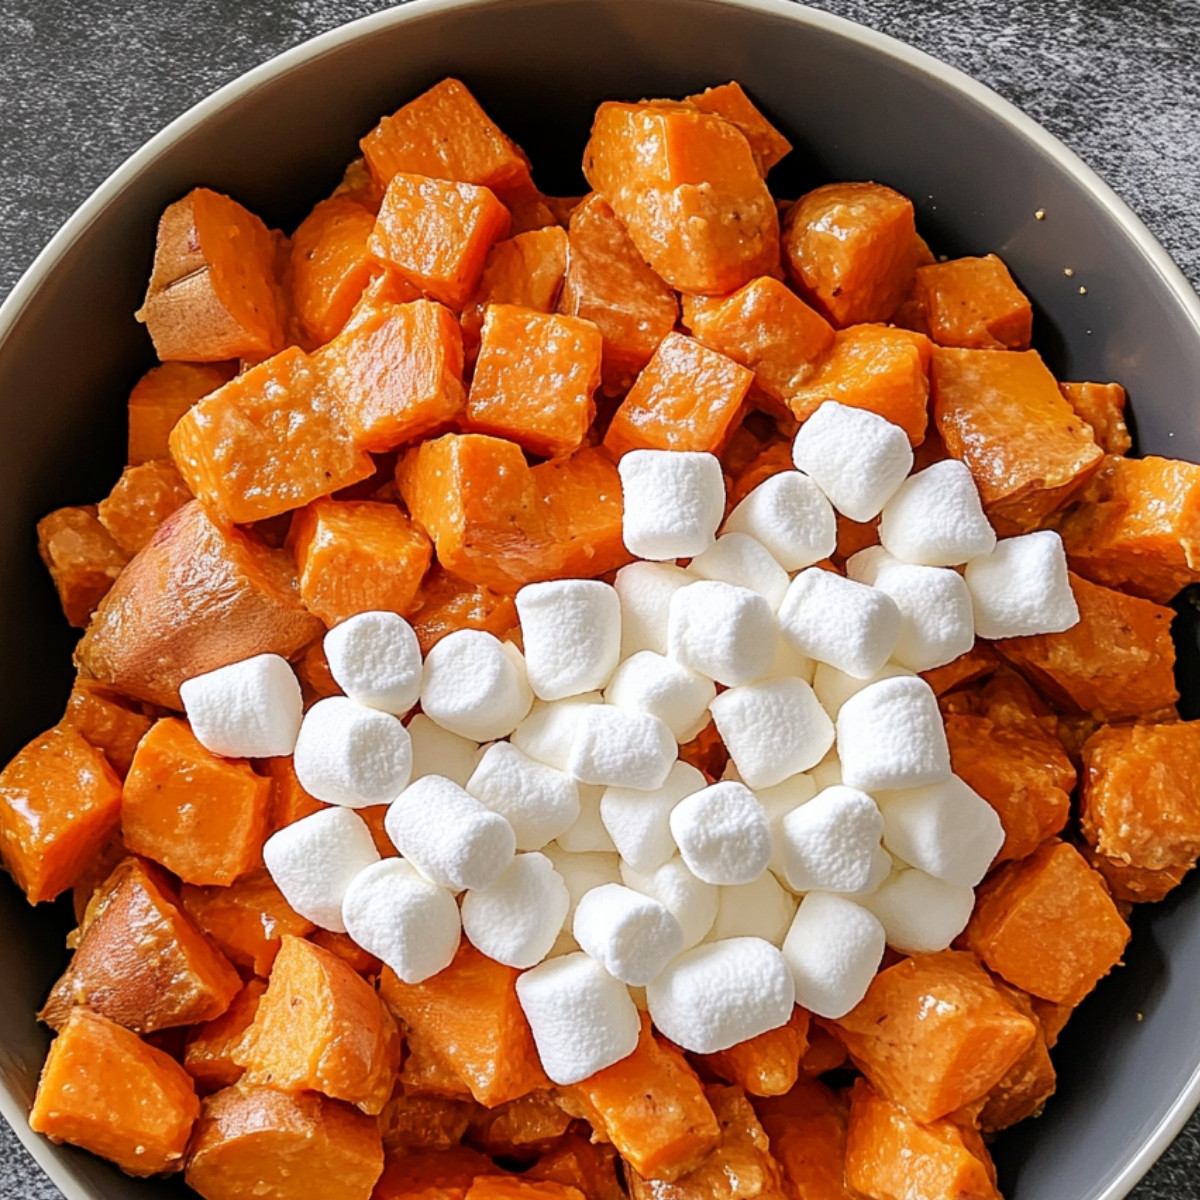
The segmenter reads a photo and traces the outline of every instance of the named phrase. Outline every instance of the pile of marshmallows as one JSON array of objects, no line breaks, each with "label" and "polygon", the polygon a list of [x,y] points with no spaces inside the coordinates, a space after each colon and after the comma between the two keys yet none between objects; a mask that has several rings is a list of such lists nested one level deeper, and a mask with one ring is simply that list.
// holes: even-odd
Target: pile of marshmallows
[{"label": "pile of marshmallows", "polygon": [[[515,986],[547,1075],[562,1086],[585,1078],[634,1051],[643,1007],[663,1034],[691,1052],[713,1053],[787,1022],[796,1003],[823,1017],[840,1018],[862,998],[886,947],[924,953],[946,948],[969,920],[974,892],[1005,837],[993,808],[952,773],[936,695],[916,673],[950,662],[984,638],[1062,631],[1078,621],[1060,538],[1050,531],[997,541],[966,466],[948,459],[912,475],[913,453],[902,429],[866,411],[826,402],[794,439],[794,469],[766,479],[725,517],[722,467],[712,454],[639,449],[620,459],[626,548],[639,558],[608,583],[575,579],[529,585],[516,594],[524,650],[477,629],[451,632],[422,659],[412,627],[395,613],[365,612],[332,629],[323,642],[333,676],[345,693],[302,709],[299,685],[285,660],[265,654],[187,681],[180,691],[197,739],[216,754],[251,757],[293,754],[299,783],[328,807],[272,834],[263,851],[267,868],[293,909],[323,928],[344,932],[413,985],[448,966],[463,935],[485,955],[522,971]],[[816,565],[835,551],[836,511],[859,523],[878,517],[880,543],[851,557],[845,577]],[[677,754],[712,719],[731,757],[726,777],[714,784]],[[401,857],[381,858],[358,808],[388,803],[384,829]]]}]

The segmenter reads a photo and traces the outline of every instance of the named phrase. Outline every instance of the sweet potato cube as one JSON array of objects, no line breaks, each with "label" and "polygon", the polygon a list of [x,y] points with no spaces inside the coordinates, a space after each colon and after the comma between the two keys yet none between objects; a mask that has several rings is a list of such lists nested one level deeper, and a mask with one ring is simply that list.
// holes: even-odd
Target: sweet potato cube
[{"label": "sweet potato cube", "polygon": [[989,643],[977,639],[973,648],[946,665],[920,673],[939,697],[959,687],[984,678],[995,671],[1001,660]]},{"label": "sweet potato cube", "polygon": [[301,596],[307,608],[329,626],[366,611],[392,611],[405,616],[411,609],[432,556],[431,540],[395,505],[370,501],[339,501],[322,498],[296,515],[292,532]]},{"label": "sweet potato cube", "polygon": [[918,251],[913,202],[890,188],[871,182],[847,182],[822,185],[799,199],[787,213],[782,244],[789,271],[804,296],[837,327],[889,320],[912,288]]},{"label": "sweet potato cube", "polygon": [[467,1191],[468,1200],[584,1200],[583,1194],[574,1187],[552,1181],[530,1181],[498,1173],[479,1176]]},{"label": "sweet potato cube", "polygon": [[525,1157],[547,1151],[565,1134],[572,1123],[572,1118],[559,1104],[555,1093],[550,1091],[535,1091],[489,1110],[472,1104],[467,1136],[469,1141],[496,1157]]},{"label": "sweet potato cube", "polygon": [[198,742],[187,723],[175,717],[158,721],[140,742],[125,783],[122,807],[122,831],[127,848],[164,865],[185,882],[200,885],[228,885],[260,863],[262,846],[269,832],[271,781],[255,773],[247,762],[215,756]]},{"label": "sweet potato cube", "polygon": [[152,719],[133,707],[115,692],[94,680],[79,675],[74,683],[60,724],[81,734],[88,743],[102,752],[119,776],[125,778],[138,743],[153,723]]},{"label": "sweet potato cube", "polygon": [[[321,640],[310,644],[295,662],[295,670],[302,687],[302,691],[306,704],[328,696],[344,694],[331,673]],[[269,764],[279,759],[264,760]]]},{"label": "sweet potato cube", "polygon": [[457,1145],[443,1150],[388,1153],[384,1170],[372,1194],[372,1200],[463,1200],[475,1178],[496,1169],[488,1157],[471,1148]]},{"label": "sweet potato cube", "polygon": [[436,564],[426,577],[418,593],[415,609],[409,617],[424,655],[446,634],[465,628],[481,629],[500,637],[517,627],[518,621],[511,594],[500,593],[484,586],[471,584],[452,575]]},{"label": "sweet potato cube", "polygon": [[1078,416],[1090,426],[1097,444],[1109,455],[1124,455],[1131,449],[1132,439],[1124,417],[1126,394],[1123,387],[1118,383],[1060,382],[1060,390]]},{"label": "sweet potato cube", "polygon": [[801,1064],[801,1079],[817,1077],[847,1065],[848,1055],[842,1043],[824,1028],[815,1023],[810,1026],[809,1037],[809,1045]]},{"label": "sweet potato cube", "polygon": [[379,1118],[385,1151],[392,1153],[403,1150],[446,1150],[460,1143],[467,1132],[471,1117],[478,1107],[473,1100],[409,1094],[404,1087],[397,1087],[385,1106]]},{"label": "sweet potato cube", "polygon": [[380,994],[394,1014],[467,1084],[476,1101],[490,1108],[549,1085],[534,1048],[531,1031],[517,1000],[515,982],[519,972],[487,958],[464,940],[450,966],[419,985],[404,984],[390,969],[385,968],[380,979]]},{"label": "sweet potato cube", "polygon": [[749,142],[761,174],[765,176],[769,170],[791,151],[792,147],[785,137],[772,125],[746,94],[739,83],[732,81],[726,84],[707,88],[704,92],[687,96],[684,102],[702,111],[716,114],[738,127]]},{"label": "sweet potato cube", "polygon": [[1080,621],[1066,632],[1006,639],[995,643],[997,649],[1036,684],[1043,694],[1063,707],[1079,709],[1102,722],[1126,719],[1171,708],[1179,698],[1174,679],[1175,651],[1170,632],[1174,611],[1155,603],[1091,583],[1077,575],[1072,575],[1071,584],[1080,613]]},{"label": "sweet potato cube", "polygon": [[1005,866],[981,886],[965,939],[987,966],[1017,988],[1057,1003],[1078,1004],[1119,961],[1130,934],[1100,877],[1071,845],[1049,841],[1027,858]]},{"label": "sweet potato cube", "polygon": [[856,1064],[879,1094],[900,1105],[920,1122],[932,1122],[985,1096],[1027,1050],[1038,1032],[1034,1021],[1013,1006],[971,954],[956,950],[907,958],[877,974],[860,1005],[832,1025]]},{"label": "sweet potato cube", "polygon": [[592,193],[570,215],[567,266],[558,307],[561,312],[592,321],[600,330],[603,338],[603,373],[605,389],[615,395],[626,392],[635,375],[647,364],[659,343],[673,329],[680,310],[674,291],[643,258],[621,221],[604,198]]},{"label": "sweet potato cube", "polygon": [[603,196],[623,223],[640,254],[667,283],[681,291],[705,295],[730,293],[756,277],[778,270],[780,249],[778,213],[744,132],[723,117],[679,104],[604,102],[596,111],[583,165],[588,184]]},{"label": "sweet potato cube", "polygon": [[1063,505],[1100,466],[1104,457],[1090,430],[1059,392],[1058,385],[1036,351],[1012,352],[938,347],[934,349],[931,375],[934,417],[949,454],[965,462],[975,478],[986,511],[1000,534],[1020,533],[1036,527],[1047,516]]},{"label": "sweet potato cube", "polygon": [[259,1200],[368,1200],[383,1168],[384,1154],[375,1119],[314,1092],[291,1093],[273,1088],[239,1085],[225,1089],[204,1100],[189,1153],[185,1178],[189,1186],[207,1200],[241,1200],[252,1195]]},{"label": "sweet potato cube", "polygon": [[613,417],[604,444],[616,458],[634,448],[717,452],[723,444],[740,411],[754,377],[752,370],[684,335],[673,331],[664,338],[647,364]]},{"label": "sweet potato cube", "polygon": [[124,553],[131,557],[144,547],[164,521],[193,497],[171,461],[154,461],[126,468],[110,493],[97,507],[97,518]]},{"label": "sweet potato cube", "polygon": [[248,523],[286,512],[370,476],[375,468],[369,456],[352,442],[334,396],[315,365],[299,348],[293,347],[249,370],[194,406],[177,424],[170,437],[171,454],[188,487],[218,516],[229,523]]},{"label": "sweet potato cube", "polygon": [[262,766],[274,784],[271,809],[270,827],[273,832],[327,806],[313,797],[300,785],[291,757],[280,756],[263,760]]},{"label": "sweet potato cube", "polygon": [[357,974],[365,978],[378,976],[382,965],[379,959],[357,945],[347,934],[318,928],[308,936],[308,941],[334,955],[345,963]]},{"label": "sweet potato cube", "polygon": [[487,310],[482,328],[480,348],[467,404],[468,425],[477,431],[511,439],[540,457],[551,458],[569,454],[582,444],[594,414],[593,396],[601,377],[602,337],[595,324],[580,318],[540,312],[510,304],[492,304]]},{"label": "sweet potato cube", "polygon": [[816,1079],[804,1078],[785,1094],[754,1101],[755,1110],[769,1140],[771,1153],[779,1164],[792,1195],[808,1200],[856,1200],[845,1182],[845,1163],[847,1112],[843,1101]]},{"label": "sweet potato cube", "polygon": [[994,253],[981,257],[968,257],[930,264],[917,268],[915,280],[916,299],[923,308],[929,336],[940,346],[980,349],[1028,350],[1032,331],[1032,308],[1028,299],[1016,285],[1004,263]]},{"label": "sweet potato cube", "polygon": [[95,506],[59,508],[37,522],[38,552],[49,571],[68,623],[78,628],[86,627],[91,616],[123,570],[130,557],[116,542],[100,522]]},{"label": "sweet potato cube", "polygon": [[720,1078],[741,1087],[747,1094],[758,1097],[781,1096],[790,1091],[799,1077],[800,1063],[808,1047],[807,1034],[811,1015],[797,1006],[788,1023],[733,1046],[726,1050],[700,1057],[705,1066]]},{"label": "sweet potato cube", "polygon": [[407,1094],[415,1096],[428,1096],[464,1100],[474,1104],[470,1089],[460,1076],[412,1029],[408,1029],[405,1036],[406,1054],[400,1076],[400,1083]]},{"label": "sweet potato cube", "polygon": [[61,724],[29,742],[0,773],[0,859],[32,905],[49,900],[72,887],[120,824],[121,782],[103,754],[75,730]]},{"label": "sweet potato cube", "polygon": [[198,400],[225,384],[232,377],[233,369],[225,364],[204,364],[180,362],[167,362],[148,371],[133,388],[128,401],[128,461],[131,466],[169,458],[169,434],[179,419]]},{"label": "sweet potato cube", "polygon": [[[118,825],[103,845],[89,860],[72,887],[72,910],[78,927],[83,925],[89,905],[94,895],[108,879],[122,860],[129,855],[121,837]],[[78,931],[68,938],[73,943],[78,941]]]},{"label": "sweet potato cube", "polygon": [[746,468],[739,474],[733,477],[727,491],[726,508],[730,510],[762,482],[774,475],[794,468],[791,446],[788,442],[777,441],[768,443]]},{"label": "sweet potato cube", "polygon": [[233,1054],[253,1021],[262,995],[266,989],[266,982],[256,978],[248,981],[234,998],[226,1012],[214,1020],[194,1026],[189,1030],[183,1060],[183,1067],[193,1079],[198,1090],[206,1094],[237,1084],[245,1069],[233,1059]]},{"label": "sweet potato cube", "polygon": [[988,1094],[977,1118],[979,1128],[989,1131],[1003,1130],[1040,1113],[1057,1086],[1057,1076],[1051,1060],[1044,1030],[1030,997],[1019,989],[1003,988],[1005,996],[1038,1026],[1038,1034],[1025,1052]]},{"label": "sweet potato cube", "polygon": [[171,1057],[142,1041],[137,1035],[98,1014],[77,1007],[50,1048],[29,1119],[31,1128],[56,1142],[73,1144],[111,1161],[131,1175],[143,1176],[180,1170],[200,1105],[191,1078]]},{"label": "sweet potato cube", "polygon": [[75,955],[48,997],[40,1018],[55,1029],[62,1027],[74,1006],[85,1006],[134,1031],[144,1033],[211,1020],[225,1012],[242,984],[235,970],[168,893],[161,875],[131,856],[121,862],[88,906]]},{"label": "sweet potato cube", "polygon": [[494,242],[506,237],[510,222],[509,212],[488,188],[464,182],[452,182],[403,171],[394,175],[389,183],[369,244],[372,253],[420,290],[456,311],[461,309],[476,291],[488,251]]},{"label": "sweet potato cube", "polygon": [[594,1143],[579,1134],[568,1132],[525,1173],[526,1178],[556,1182],[573,1186],[583,1193],[588,1200],[623,1200],[626,1194],[618,1180],[616,1170],[617,1157],[612,1146],[604,1143]]}]

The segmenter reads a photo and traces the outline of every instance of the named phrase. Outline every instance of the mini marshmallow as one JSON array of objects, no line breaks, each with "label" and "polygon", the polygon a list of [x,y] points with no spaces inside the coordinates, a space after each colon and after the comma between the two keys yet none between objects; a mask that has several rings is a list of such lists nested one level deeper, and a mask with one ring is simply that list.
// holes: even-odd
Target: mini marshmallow
[{"label": "mini marshmallow", "polygon": [[686,1050],[696,1053],[715,1053],[788,1023],[796,1000],[792,974],[779,950],[761,937],[740,937],[703,944],[676,957],[647,988],[648,1009],[655,1026],[663,1035]]},{"label": "mini marshmallow", "polygon": [[663,721],[649,713],[631,712],[608,705],[589,705],[582,709],[577,719],[567,770],[578,781],[589,784],[654,790],[663,784],[676,757],[677,745],[669,729]]},{"label": "mini marshmallow", "polygon": [[581,899],[574,914],[573,933],[580,947],[616,978],[629,985],[646,986],[683,948],[683,932],[675,916],[658,900],[619,884],[610,884],[592,890]]},{"label": "mini marshmallow", "polygon": [[895,647],[900,634],[901,614],[894,601],[881,591],[820,568],[810,568],[799,573],[793,580],[779,611],[780,628],[784,638],[797,650],[809,657],[836,667],[845,673],[862,678],[870,678],[883,667]]},{"label": "mini marshmallow", "polygon": [[844,703],[837,716],[837,748],[844,784],[870,792],[915,787],[944,780],[950,775],[949,753],[942,717],[933,691],[924,680],[914,676],[893,678],[870,684]]},{"label": "mini marshmallow", "polygon": [[413,783],[389,806],[384,823],[387,835],[400,852],[430,881],[456,891],[466,888],[484,889],[494,882],[513,860],[516,839],[512,828],[503,816],[490,810],[454,782],[432,774]]},{"label": "mini marshmallow", "polygon": [[194,677],[179,685],[183,706],[195,738],[210,752],[227,757],[272,757],[292,754],[303,718],[303,700],[300,685],[288,662],[276,654],[261,654]]},{"label": "mini marshmallow", "polygon": [[604,695],[607,703],[626,710],[650,713],[665,722],[678,742],[683,743],[695,737],[708,722],[708,706],[716,694],[715,686],[709,678],[673,660],[651,651],[640,651],[621,663],[614,674]]},{"label": "mini marshmallow", "polygon": [[616,574],[614,586],[620,600],[621,612],[621,658],[628,658],[642,650],[651,650],[660,654],[666,654],[669,602],[674,592],[694,581],[694,577],[682,568],[668,563],[634,562],[620,569]]},{"label": "mini marshmallow", "polygon": [[855,901],[833,893],[811,892],[802,900],[781,950],[793,974],[797,1003],[817,1016],[834,1019],[844,1016],[862,1000],[880,964],[886,945],[885,931],[878,917]]},{"label": "mini marshmallow", "polygon": [[973,602],[976,631],[980,637],[991,639],[1063,632],[1078,623],[1079,613],[1069,579],[1067,562],[1060,535],[1049,529],[999,541],[993,551],[968,563],[964,577]]},{"label": "mini marshmallow", "polygon": [[341,909],[345,893],[359,873],[379,860],[380,856],[367,824],[349,808],[333,806],[318,811],[278,830],[267,839],[262,850],[265,866],[290,907],[301,916],[321,927],[336,932],[346,932]]},{"label": "mini marshmallow", "polygon": [[574,740],[578,719],[585,706],[602,704],[600,693],[587,693],[570,699],[552,702],[535,701],[528,715],[513,732],[511,741],[530,758],[561,770],[566,770]]},{"label": "mini marshmallow", "polygon": [[362,870],[346,890],[341,907],[346,931],[358,946],[382,960],[405,983],[418,984],[449,966],[459,946],[461,927],[459,909],[451,892],[424,879],[410,863],[400,858],[385,858]]},{"label": "mini marshmallow", "polygon": [[579,786],[565,773],[530,758],[510,742],[496,742],[486,749],[465,786],[466,790],[488,808],[504,817],[514,829],[517,849],[521,851],[538,850],[570,828],[580,815]]},{"label": "mini marshmallow", "polygon": [[773,875],[767,872],[751,883],[720,888],[717,916],[706,940],[716,941],[745,936],[757,936],[777,946],[781,946],[796,912],[797,900],[782,887]]},{"label": "mini marshmallow", "polygon": [[543,851],[563,880],[568,890],[569,904],[563,927],[550,952],[551,956],[573,952],[579,948],[571,929],[573,915],[578,903],[587,892],[604,884],[621,882],[620,860],[616,854],[595,852],[576,853],[568,852],[552,842]]},{"label": "mini marshmallow", "polygon": [[603,688],[619,663],[621,643],[621,607],[617,592],[607,583],[584,579],[565,579],[527,585],[516,593],[515,602],[521,627],[529,683],[536,697],[547,702]]},{"label": "mini marshmallow", "polygon": [[481,742],[508,736],[528,714],[533,700],[520,650],[482,630],[460,629],[445,636],[430,649],[424,664],[421,697],[423,711],[441,727],[466,738]]},{"label": "mini marshmallow", "polygon": [[788,574],[761,542],[747,534],[738,532],[728,532],[719,537],[713,546],[693,559],[687,569],[691,573],[705,579],[731,583],[756,591],[766,599],[772,610],[777,609],[787,589]]},{"label": "mini marshmallow", "polygon": [[993,550],[997,538],[983,511],[977,487],[968,468],[955,458],[935,463],[905,480],[885,506],[879,526],[880,542],[891,554],[904,561],[921,565],[947,567],[959,565]]},{"label": "mini marshmallow", "polygon": [[411,773],[411,744],[409,734],[396,716],[361,705],[346,696],[333,696],[318,701],[305,714],[295,746],[293,764],[300,786],[321,802],[359,808],[391,802],[409,783]]},{"label": "mini marshmallow", "polygon": [[558,836],[557,843],[562,849],[577,853],[602,852],[611,853],[616,847],[601,817],[601,804],[605,789],[601,786],[578,784],[579,814],[570,827]]},{"label": "mini marshmallow", "polygon": [[418,713],[407,724],[412,750],[412,766],[411,781],[434,774],[443,776],[464,787],[479,762],[481,747],[475,742],[443,729],[423,713]]},{"label": "mini marshmallow", "polygon": [[947,949],[968,924],[974,907],[975,895],[971,888],[939,880],[917,869],[906,869],[892,873],[876,892],[860,901],[881,921],[887,942],[892,948],[906,954],[934,953]]},{"label": "mini marshmallow", "polygon": [[913,453],[907,434],[900,427],[871,411],[827,400],[801,426],[793,442],[793,460],[797,468],[815,481],[837,510],[853,521],[866,522],[877,516],[913,468]]},{"label": "mini marshmallow", "polygon": [[643,560],[662,561],[695,557],[712,545],[725,508],[725,487],[719,459],[708,453],[642,449],[626,452],[618,462],[623,494],[623,541],[630,553]]},{"label": "mini marshmallow", "polygon": [[861,791],[841,785],[822,790],[812,800],[789,813],[781,823],[782,846],[781,853],[785,876],[790,887],[797,892],[822,891],[848,893],[856,892],[868,886],[883,828],[883,819],[873,799]]},{"label": "mini marshmallow", "polygon": [[598,962],[580,952],[548,960],[517,977],[516,993],[531,1030],[542,1067],[553,1083],[563,1087],[577,1083],[630,1055],[637,1048],[641,1027],[639,1014],[625,986],[609,974]]},{"label": "mini marshmallow", "polygon": [[683,932],[685,949],[699,943],[712,927],[717,914],[719,895],[718,888],[699,879],[691,871],[681,857],[675,856],[651,873],[643,874],[636,872],[625,863],[620,864],[621,877],[626,886],[662,902],[676,918]]},{"label": "mini marshmallow", "polygon": [[744,784],[724,780],[687,797],[676,806],[670,817],[670,830],[688,867],[701,881],[720,886],[749,883],[758,878],[767,867],[771,854],[771,835],[764,810],[750,790]]},{"label": "mini marshmallow", "polygon": [[818,701],[811,687],[801,679],[782,677],[730,688],[711,701],[710,709],[718,731],[742,779],[751,788],[769,787],[816,765],[834,743],[834,725]]},{"label": "mini marshmallow", "polygon": [[875,893],[889,877],[898,864],[891,854],[881,845],[876,845],[873,849],[870,869],[865,885],[854,892],[845,894],[855,898],[869,896]]},{"label": "mini marshmallow", "polygon": [[669,824],[670,814],[679,801],[707,786],[707,779],[697,768],[683,761],[675,761],[662,787],[651,792],[620,788],[605,789],[600,804],[600,816],[618,852],[633,870],[645,874],[653,871],[671,858],[677,849]]},{"label": "mini marshmallow", "polygon": [[810,477],[797,471],[784,471],[770,477],[751,491],[733,510],[725,524],[725,531],[748,534],[760,542],[788,573],[830,557],[836,546],[836,516],[829,501]]},{"label": "mini marshmallow", "polygon": [[952,775],[940,782],[906,790],[880,792],[875,796],[884,822],[883,840],[888,849],[902,861],[946,882],[971,889],[981,881],[1003,845],[1005,833],[999,817],[991,805],[957,776]]},{"label": "mini marshmallow", "polygon": [[844,702],[872,683],[891,678],[910,677],[915,673],[907,668],[894,663],[885,664],[876,674],[867,679],[860,679],[847,674],[826,663],[818,663],[815,670],[812,685],[816,697],[830,717],[835,720]]},{"label": "mini marshmallow", "polygon": [[[817,794],[818,788],[810,774],[796,774],[774,786],[755,789],[755,794],[765,813],[771,834],[772,854],[768,865],[771,872],[783,879],[782,844],[782,821],[792,810],[809,801]],[[731,764],[726,776],[737,775]]]},{"label": "mini marshmallow", "polygon": [[323,646],[333,678],[347,695],[361,704],[397,715],[405,715],[418,701],[421,687],[422,663],[418,640],[409,622],[394,612],[371,611],[354,615],[332,629],[325,636]]},{"label": "mini marshmallow", "polygon": [[771,607],[761,595],[749,589],[719,581],[700,580],[674,593],[670,601],[668,635],[668,653],[670,657],[716,682],[730,687],[766,676],[773,659],[777,627]]},{"label": "mini marshmallow", "polygon": [[811,684],[818,664],[795,649],[779,634],[776,639],[773,658],[766,677],[791,677],[800,678]]},{"label": "mini marshmallow", "polygon": [[570,902],[566,884],[545,855],[535,852],[517,855],[503,872],[486,888],[470,890],[463,896],[461,914],[463,931],[470,942],[486,956],[505,965],[521,969],[532,967],[549,953],[562,927]]}]

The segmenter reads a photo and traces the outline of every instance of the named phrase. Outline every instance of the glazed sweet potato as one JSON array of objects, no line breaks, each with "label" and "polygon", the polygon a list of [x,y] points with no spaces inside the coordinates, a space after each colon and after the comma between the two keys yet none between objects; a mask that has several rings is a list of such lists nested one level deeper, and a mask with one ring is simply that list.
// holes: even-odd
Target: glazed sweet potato
[{"label": "glazed sweet potato", "polygon": [[105,1017],[78,1007],[51,1046],[29,1118],[31,1128],[57,1142],[68,1142],[112,1161],[128,1174],[140,1176],[179,1171],[200,1106],[190,1076],[171,1058]]},{"label": "glazed sweet potato", "polygon": [[551,1181],[573,1186],[583,1193],[587,1200],[623,1200],[626,1194],[618,1180],[616,1170],[617,1157],[613,1147],[604,1143],[595,1143],[576,1133],[567,1133],[524,1174],[530,1179]]},{"label": "glazed sweet potato", "polygon": [[446,1150],[459,1144],[465,1135],[472,1116],[478,1107],[473,1100],[411,1094],[402,1086],[397,1086],[378,1118],[386,1152]]},{"label": "glazed sweet potato", "polygon": [[555,1092],[539,1090],[491,1109],[473,1105],[467,1131],[468,1140],[494,1157],[504,1157],[527,1160],[531,1155],[544,1153],[552,1148],[572,1124],[572,1118],[560,1105]]},{"label": "glazed sweet potato", "polygon": [[847,1065],[848,1055],[842,1043],[819,1024],[813,1023],[810,1027],[808,1037],[809,1045],[801,1064],[801,1078],[814,1078]]},{"label": "glazed sweet potato", "polygon": [[1091,426],[1096,443],[1109,455],[1124,455],[1131,449],[1132,439],[1124,417],[1126,394],[1123,387],[1118,383],[1060,382],[1060,390],[1078,416]]},{"label": "glazed sweet potato", "polygon": [[474,1179],[496,1169],[489,1158],[468,1147],[456,1146],[440,1151],[389,1153],[381,1176],[372,1195],[372,1200],[463,1200]]},{"label": "glazed sweet potato", "polygon": [[51,576],[65,616],[70,624],[84,629],[92,615],[123,570],[130,556],[120,548],[99,520],[95,506],[73,506],[55,510],[38,522],[37,531],[39,553]]},{"label": "glazed sweet potato", "polygon": [[787,1024],[758,1035],[718,1053],[701,1056],[703,1064],[721,1079],[739,1086],[749,1095],[757,1097],[781,1096],[790,1091],[799,1077],[800,1063],[808,1047],[807,1035],[810,1022],[810,1014],[797,1006]]},{"label": "glazed sweet potato", "polygon": [[382,965],[380,960],[356,944],[347,934],[318,928],[308,936],[308,941],[332,954],[344,962],[357,974],[371,982],[379,975]]},{"label": "glazed sweet potato", "polygon": [[804,1078],[784,1095],[753,1101],[755,1110],[769,1141],[771,1153],[779,1164],[792,1195],[808,1200],[855,1200],[845,1181],[845,1162],[847,1123],[846,1105],[837,1095],[816,1079]]},{"label": "glazed sweet potato", "polygon": [[167,362],[148,371],[133,388],[128,401],[128,461],[131,466],[169,458],[169,434],[179,419],[195,402],[228,382],[234,373],[232,364],[205,364],[178,362]]},{"label": "glazed sweet potato", "polygon": [[409,1028],[405,1034],[406,1054],[400,1074],[400,1083],[406,1093],[412,1096],[426,1096],[462,1100],[474,1104],[471,1090],[460,1076],[436,1052],[420,1035]]},{"label": "glazed sweet potato", "polygon": [[244,1068],[234,1060],[233,1054],[253,1021],[261,998],[266,988],[265,980],[255,978],[248,981],[234,998],[226,1012],[214,1020],[196,1025],[189,1030],[182,1064],[202,1094],[208,1094],[237,1083],[244,1073]]},{"label": "glazed sweet potato", "polygon": [[[299,783],[291,757],[280,756],[262,760],[262,767],[274,783],[272,799],[270,825],[273,832],[321,809],[326,806],[310,795]],[[341,694],[338,689],[327,694]],[[326,662],[325,671],[329,670]]]},{"label": "glazed sweet potato", "polygon": [[131,557],[144,547],[164,521],[192,498],[192,494],[170,461],[154,461],[126,468],[110,493],[97,507],[97,518],[124,553]]},{"label": "glazed sweet potato", "polygon": [[994,253],[981,257],[967,257],[921,266],[916,270],[914,294],[923,311],[927,330],[933,341],[941,346],[975,349],[1028,350],[1032,331],[1032,308],[1028,299],[1016,285],[1004,263]]},{"label": "glazed sweet potato", "polygon": [[582,1193],[572,1186],[550,1181],[530,1181],[498,1173],[479,1176],[467,1191],[468,1200],[584,1200]]},{"label": "glazed sweet potato", "polygon": [[961,686],[973,683],[990,675],[1002,661],[988,642],[977,640],[973,648],[946,665],[920,673],[939,697]]},{"label": "glazed sweet potato", "polygon": [[415,607],[409,617],[424,655],[446,634],[464,628],[481,629],[501,637],[517,627],[518,621],[512,596],[481,585],[473,585],[450,574],[436,563],[424,580],[417,594]]},{"label": "glazed sweet potato", "polygon": [[119,776],[124,777],[127,773],[138,743],[151,726],[152,720],[113,691],[93,680],[76,677],[60,724],[81,734],[87,742],[102,752]]},{"label": "glazed sweet potato", "polygon": [[687,96],[683,102],[705,112],[715,113],[739,128],[749,143],[760,171],[763,176],[792,150],[791,144],[768,120],[749,98],[739,83],[732,81],[726,84],[707,88],[704,92]]},{"label": "glazed sweet potato", "polygon": [[1030,997],[1018,989],[1006,987],[1001,989],[1012,1004],[1037,1024],[1038,1034],[1024,1053],[988,1094],[977,1118],[979,1128],[988,1131],[1000,1131],[1039,1114],[1056,1089],[1057,1077],[1049,1052],[1044,1029]]}]

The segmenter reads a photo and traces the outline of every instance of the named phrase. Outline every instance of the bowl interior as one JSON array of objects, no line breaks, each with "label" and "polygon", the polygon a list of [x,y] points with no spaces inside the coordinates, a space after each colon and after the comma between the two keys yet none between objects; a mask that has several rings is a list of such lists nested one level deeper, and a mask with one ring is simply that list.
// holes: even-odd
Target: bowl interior
[{"label": "bowl interior", "polygon": [[[703,0],[460,0],[417,4],[364,20],[251,75],[147,147],[87,208],[41,266],[36,290],[18,289],[0,324],[0,560],[5,566],[0,618],[9,635],[0,646],[0,753],[5,758],[57,719],[71,682],[71,641],[36,553],[33,523],[56,505],[92,502],[107,491],[123,463],[124,397],[151,360],[149,341],[132,319],[148,277],[156,218],[165,205],[199,182],[228,192],[288,231],[335,182],[374,120],[448,73],[463,77],[491,114],[530,152],[543,190],[569,194],[584,190],[578,164],[594,107],[602,99],[678,94],[738,78],[797,145],[771,178],[775,192],[788,197],[829,178],[879,179],[914,198],[921,230],[938,252],[1001,254],[1037,305],[1036,344],[1060,378],[1120,380],[1130,391],[1141,451],[1200,460],[1200,407],[1190,402],[1200,370],[1200,318],[1127,213],[1053,144],[981,91],[879,37],[818,13],[767,0],[737,4]],[[1200,1008],[1194,1003],[1200,936],[1192,879],[1165,903],[1138,911],[1126,968],[1101,985],[1068,1030],[1056,1054],[1061,1089],[1044,1117],[1003,1136],[995,1149],[1009,1200],[1078,1200],[1123,1194],[1138,1173],[1130,1168],[1197,1072]],[[31,912],[7,878],[0,880],[0,945],[10,969],[0,974],[0,1105],[69,1196],[113,1199],[184,1194],[179,1181],[135,1182],[87,1155],[39,1142],[22,1125],[48,1039],[33,1015],[67,958],[62,939],[71,923],[66,901]],[[1200,689],[1193,609],[1182,603],[1178,629],[1187,715],[1196,715]]]}]

